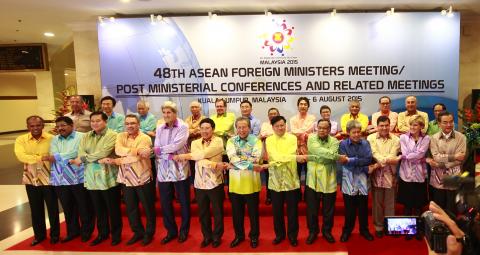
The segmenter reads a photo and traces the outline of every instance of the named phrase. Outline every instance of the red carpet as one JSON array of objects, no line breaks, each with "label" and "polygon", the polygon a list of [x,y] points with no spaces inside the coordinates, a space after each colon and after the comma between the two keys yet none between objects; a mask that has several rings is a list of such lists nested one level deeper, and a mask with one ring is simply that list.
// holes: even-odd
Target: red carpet
[{"label": "red carpet", "polygon": [[[367,254],[379,255],[388,254],[427,254],[427,248],[424,241],[411,240],[407,241],[402,237],[398,238],[390,237],[376,238],[371,242],[365,240],[358,233],[358,223],[351,237],[347,243],[340,243],[339,238],[344,220],[343,215],[343,201],[339,192],[337,196],[336,207],[336,214],[334,228],[332,233],[338,242],[329,245],[320,235],[314,245],[306,245],[305,241],[308,234],[305,215],[306,206],[304,202],[300,203],[300,222],[299,245],[294,248],[286,241],[276,246],[272,246],[271,242],[274,238],[273,221],[271,214],[271,206],[264,205],[264,193],[262,192],[261,204],[260,235],[259,246],[255,249],[250,248],[248,239],[239,246],[232,249],[229,245],[234,236],[231,212],[230,202],[225,200],[225,231],[220,247],[215,249],[210,247],[200,248],[202,237],[197,213],[197,204],[192,204],[192,218],[190,232],[188,239],[185,243],[179,244],[175,240],[166,245],[161,245],[160,241],[166,233],[160,216],[157,217],[157,230],[154,240],[150,245],[143,247],[139,243],[132,246],[125,246],[126,241],[132,236],[127,218],[123,217],[124,224],[121,244],[114,247],[110,246],[110,239],[95,247],[91,247],[77,239],[64,244],[49,245],[48,240],[32,248],[29,245],[33,237],[23,241],[9,248],[8,250],[33,250],[56,251],[133,252],[167,252],[184,253],[201,252],[210,253],[214,252],[227,253],[239,253],[276,252],[280,253],[291,252],[347,252],[354,255]],[[246,217],[246,235],[249,229],[248,217]],[[371,232],[373,233],[373,226],[371,216],[369,222]],[[65,233],[64,222],[61,227],[62,237]],[[157,212],[159,212],[159,202],[157,201]],[[180,207],[176,204],[176,210]],[[177,218],[177,224],[181,220]]]}]

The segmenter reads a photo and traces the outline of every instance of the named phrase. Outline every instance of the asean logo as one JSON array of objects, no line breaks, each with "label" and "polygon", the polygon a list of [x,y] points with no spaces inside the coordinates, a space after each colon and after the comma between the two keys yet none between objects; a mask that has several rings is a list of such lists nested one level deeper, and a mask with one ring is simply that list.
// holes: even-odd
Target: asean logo
[{"label": "asean logo", "polygon": [[295,39],[293,35],[294,26],[290,27],[287,24],[286,20],[279,21],[272,18],[272,22],[270,30],[272,32],[266,32],[260,36],[263,41],[262,49],[267,49],[270,53],[271,56],[276,55],[284,56],[286,51],[291,49],[291,45]]}]

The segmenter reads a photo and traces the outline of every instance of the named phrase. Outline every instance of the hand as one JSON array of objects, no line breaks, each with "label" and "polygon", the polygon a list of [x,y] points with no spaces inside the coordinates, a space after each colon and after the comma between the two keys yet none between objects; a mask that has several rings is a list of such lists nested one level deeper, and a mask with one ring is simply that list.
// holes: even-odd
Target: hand
[{"label": "hand", "polygon": [[81,162],[80,158],[75,158],[77,159],[71,159],[70,158],[69,163],[73,165],[80,166],[82,164],[82,160]]},{"label": "hand", "polygon": [[372,164],[368,166],[368,174],[370,174],[375,170],[381,166],[377,163],[374,164]]},{"label": "hand", "polygon": [[215,166],[215,170],[220,171],[222,171],[226,169],[226,166],[227,164],[223,162],[217,162]]},{"label": "hand", "polygon": [[465,158],[465,153],[463,152],[459,152],[460,153],[456,153],[454,156],[455,160],[459,161],[463,161]]},{"label": "hand", "polygon": [[431,158],[427,158],[426,161],[432,168],[438,168],[439,166],[439,164]]},{"label": "hand", "polygon": [[306,155],[296,155],[296,161],[300,163],[303,163],[307,162],[308,158],[308,156]]},{"label": "hand", "polygon": [[46,156],[42,156],[42,161],[44,161],[55,162],[56,160],[54,156],[52,155],[44,155]]},{"label": "hand", "polygon": [[[435,202],[431,201],[429,206],[429,210],[433,213],[434,218],[445,223],[450,230],[452,234],[447,237],[447,253],[445,254],[452,255],[460,255],[462,252],[462,244],[455,239],[460,238],[465,235],[464,233],[451,218],[447,215],[443,209],[438,206]],[[436,254],[435,252],[431,252],[431,254]],[[429,249],[430,251],[430,246]]]},{"label": "hand", "polygon": [[102,164],[106,164],[110,165],[115,164],[115,163],[114,159],[110,158],[105,158],[98,160],[98,163]]},{"label": "hand", "polygon": [[269,164],[262,164],[262,169],[264,170],[268,170],[269,166]]},{"label": "hand", "polygon": [[254,164],[253,169],[253,171],[258,172],[262,172],[263,170],[262,165]]},{"label": "hand", "polygon": [[338,161],[342,164],[344,164],[348,163],[348,157],[345,155],[339,155]]},{"label": "hand", "polygon": [[395,165],[399,163],[397,162],[401,159],[398,157],[389,157],[391,158],[387,158],[386,163],[390,165]]},{"label": "hand", "polygon": [[151,137],[155,137],[156,135],[157,134],[153,131],[148,131],[145,133]]}]

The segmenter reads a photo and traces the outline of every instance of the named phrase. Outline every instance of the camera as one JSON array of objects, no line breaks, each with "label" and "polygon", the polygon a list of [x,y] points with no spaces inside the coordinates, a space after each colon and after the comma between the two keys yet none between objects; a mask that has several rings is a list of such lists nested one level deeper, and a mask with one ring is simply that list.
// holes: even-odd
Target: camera
[{"label": "camera", "polygon": [[437,253],[447,253],[447,237],[450,233],[450,231],[446,224],[434,218],[432,211],[427,211],[422,214],[421,218],[424,223],[424,234],[430,248]]},{"label": "camera", "polygon": [[385,234],[394,236],[399,235],[416,235],[418,231],[418,221],[419,221],[418,217],[410,216],[385,216],[384,220],[384,224]]}]

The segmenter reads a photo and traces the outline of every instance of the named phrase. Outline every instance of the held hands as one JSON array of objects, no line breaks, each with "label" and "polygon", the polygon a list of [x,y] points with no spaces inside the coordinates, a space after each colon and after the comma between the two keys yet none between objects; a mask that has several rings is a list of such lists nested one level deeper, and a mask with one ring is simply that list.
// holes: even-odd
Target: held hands
[{"label": "held hands", "polygon": [[144,149],[139,149],[138,152],[137,152],[140,157],[145,158],[149,158],[152,152],[153,151],[149,148],[142,148]]},{"label": "held hands", "polygon": [[186,161],[187,159],[186,154],[177,154],[179,155],[174,155],[172,159],[175,161],[179,162]]},{"label": "held hands", "polygon": [[54,156],[52,155],[46,155],[42,156],[41,160],[44,161],[54,162],[56,161]]},{"label": "held hands", "polygon": [[427,158],[426,161],[430,166],[434,168],[438,168],[439,166],[439,165],[436,161],[431,158]]},{"label": "held hands", "polygon": [[70,158],[69,163],[73,165],[80,166],[82,164],[82,160],[81,162],[80,158],[74,158],[76,159],[71,159]]},{"label": "held hands", "polygon": [[345,155],[339,155],[338,161],[342,164],[344,164],[348,163],[348,157]]},{"label": "held hands", "polygon": [[296,161],[300,163],[304,163],[308,161],[308,155],[296,155]]},{"label": "held hands", "polygon": [[115,159],[109,158],[104,158],[99,160],[98,159],[98,163],[103,164],[113,165],[116,164],[115,161]]},{"label": "held hands", "polygon": [[268,164],[264,164],[260,165],[256,164],[253,167],[253,171],[257,172],[261,172],[267,169],[268,169],[269,164],[268,166]]},{"label": "held hands", "polygon": [[465,153],[463,152],[459,152],[460,153],[456,153],[454,156],[455,160],[459,161],[463,161],[465,158]]}]

